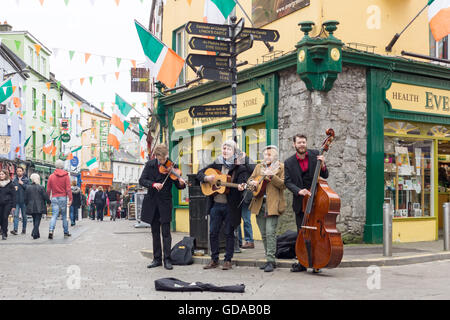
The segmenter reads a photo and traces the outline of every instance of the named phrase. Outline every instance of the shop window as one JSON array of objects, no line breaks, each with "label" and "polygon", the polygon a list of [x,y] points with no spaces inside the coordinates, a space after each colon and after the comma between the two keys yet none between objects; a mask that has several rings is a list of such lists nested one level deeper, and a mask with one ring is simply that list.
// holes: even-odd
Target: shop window
[{"label": "shop window", "polygon": [[266,139],[267,133],[267,129],[264,123],[256,125],[247,127],[245,133],[246,152],[250,159],[258,163],[260,163],[263,158],[262,152],[263,148],[267,145]]},{"label": "shop window", "polygon": [[444,126],[443,126],[437,125],[439,126],[434,126],[429,129],[427,133],[427,135],[437,137],[450,137],[450,131]]},{"label": "shop window", "polygon": [[[187,54],[186,55],[187,49],[187,34],[186,34],[184,26],[174,31],[175,41],[175,46],[174,50],[181,58],[185,59]],[[186,65],[185,63],[181,72],[177,82],[177,86],[184,84],[186,81]]]},{"label": "shop window", "polygon": [[399,137],[384,136],[384,170],[385,192],[385,201],[390,201],[394,206],[394,218],[418,217],[433,216],[433,194],[434,190],[433,185],[433,141],[429,140]]},{"label": "shop window", "polygon": [[389,122],[385,123],[384,130],[385,133],[392,133],[405,135],[408,134],[421,135],[420,128],[412,123],[399,121],[395,121],[393,122]]},{"label": "shop window", "polygon": [[430,30],[429,35],[429,40],[430,56],[442,59],[448,59],[449,57],[449,50],[450,48],[448,36],[447,36],[443,38],[438,42],[436,42]]},{"label": "shop window", "polygon": [[[187,175],[193,173],[192,149],[192,144],[191,139],[181,139],[177,145],[178,155],[176,160],[178,166],[181,170],[183,179],[188,180]],[[186,189],[179,190],[179,205],[189,205],[189,197],[188,188],[184,188]]]}]

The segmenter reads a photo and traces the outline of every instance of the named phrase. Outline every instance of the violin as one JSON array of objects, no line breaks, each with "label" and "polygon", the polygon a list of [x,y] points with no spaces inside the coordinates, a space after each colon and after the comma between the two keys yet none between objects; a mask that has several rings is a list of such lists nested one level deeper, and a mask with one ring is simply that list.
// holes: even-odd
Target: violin
[{"label": "violin", "polygon": [[[304,216],[301,227],[296,242],[296,253],[298,261],[302,266],[316,269],[327,268],[335,268],[340,264],[343,254],[343,244],[341,236],[336,227],[336,219],[340,212],[340,198],[329,186],[325,180],[319,178],[322,162],[318,160],[310,192],[312,196],[305,196],[303,200],[303,208]],[[321,155],[328,149],[335,136],[333,129],[329,129],[325,132],[328,136],[322,146]]]},{"label": "violin", "polygon": [[173,180],[177,180],[182,179],[181,174],[182,174],[181,169],[173,167],[176,165],[169,159],[167,159],[165,163],[159,166],[159,172],[162,174],[167,175]]}]

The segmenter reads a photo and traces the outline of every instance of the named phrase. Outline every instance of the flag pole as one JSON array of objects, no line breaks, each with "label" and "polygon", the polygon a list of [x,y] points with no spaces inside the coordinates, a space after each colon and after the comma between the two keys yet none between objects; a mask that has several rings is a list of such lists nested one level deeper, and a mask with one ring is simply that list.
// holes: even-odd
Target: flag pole
[{"label": "flag pole", "polygon": [[399,38],[403,33],[418,17],[430,4],[434,2],[434,0],[429,0],[425,7],[420,10],[420,11],[408,24],[400,33],[396,33],[390,42],[385,48],[385,49],[387,52],[391,52],[393,47]]}]

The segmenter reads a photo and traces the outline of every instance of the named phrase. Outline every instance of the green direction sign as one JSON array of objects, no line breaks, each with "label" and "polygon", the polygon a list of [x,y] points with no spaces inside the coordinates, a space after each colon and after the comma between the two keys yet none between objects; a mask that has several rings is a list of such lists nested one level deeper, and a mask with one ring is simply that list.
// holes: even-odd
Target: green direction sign
[{"label": "green direction sign", "polygon": [[240,38],[244,38],[250,35],[250,34],[253,35],[253,40],[257,41],[272,42],[276,42],[279,40],[280,36],[278,31],[276,30],[261,29],[253,28],[244,28],[240,35],[239,36]]},{"label": "green direction sign", "polygon": [[253,37],[250,33],[250,35],[244,38],[236,43],[235,52],[236,56],[237,55],[251,48],[253,44]]},{"label": "green direction sign", "polygon": [[186,62],[191,68],[195,70],[195,67],[201,67],[199,66],[218,68],[229,68],[230,66],[230,61],[229,57],[217,56],[208,55],[194,54],[189,54],[186,59]]},{"label": "green direction sign", "polygon": [[68,143],[71,139],[70,135],[67,133],[65,133],[61,135],[61,141],[64,143]]},{"label": "green direction sign", "polygon": [[203,67],[201,68],[200,68],[198,73],[201,77],[206,79],[224,82],[228,82],[231,83],[232,81],[232,75],[230,71],[220,69]]},{"label": "green direction sign", "polygon": [[230,117],[230,110],[231,104],[226,104],[224,105],[217,105],[197,106],[193,106],[189,108],[189,114],[191,118],[216,117]]},{"label": "green direction sign", "polygon": [[185,28],[186,32],[189,34],[218,37],[225,37],[229,38],[230,36],[230,29],[228,25],[212,24],[197,22],[189,21],[191,22],[188,22]]},{"label": "green direction sign", "polygon": [[231,46],[229,41],[225,41],[209,39],[197,37],[192,37],[190,41],[189,40],[189,45],[191,49],[198,50],[202,50],[214,52],[230,53],[230,48]]}]

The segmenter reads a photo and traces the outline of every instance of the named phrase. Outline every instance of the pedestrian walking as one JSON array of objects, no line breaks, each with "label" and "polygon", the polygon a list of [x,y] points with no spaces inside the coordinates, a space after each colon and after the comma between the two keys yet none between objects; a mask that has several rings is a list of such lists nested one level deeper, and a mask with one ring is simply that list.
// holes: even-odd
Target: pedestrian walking
[{"label": "pedestrian walking", "polygon": [[107,194],[109,201],[109,208],[111,216],[110,219],[111,221],[115,221],[116,220],[117,210],[120,203],[120,199],[121,195],[120,192],[116,191],[113,187],[111,187]]},{"label": "pedestrian walking", "polygon": [[255,187],[261,186],[261,191],[265,187],[264,191],[253,198],[249,206],[252,214],[256,215],[257,222],[262,238],[265,251],[266,263],[260,268],[266,272],[272,272],[276,266],[275,256],[276,250],[276,233],[278,222],[278,217],[284,212],[286,207],[284,195],[285,186],[284,183],[284,165],[278,161],[278,151],[277,147],[272,145],[266,147],[263,151],[264,158],[262,163],[258,164],[249,179],[249,184]]},{"label": "pedestrian walking", "polygon": [[81,218],[86,217],[89,215],[86,212],[88,206],[87,205],[87,198],[85,194],[81,194],[81,208],[82,216]]},{"label": "pedestrian walking", "polygon": [[78,212],[81,205],[82,200],[81,193],[81,189],[77,186],[77,182],[75,180],[71,182],[72,187],[71,185],[72,199],[73,197],[72,203],[70,207],[70,212],[71,226],[75,226],[78,219]]},{"label": "pedestrian walking", "polygon": [[[184,179],[180,178],[173,180],[169,178],[166,166],[168,159],[168,148],[164,145],[157,145],[154,150],[155,159],[149,160],[146,164],[139,180],[139,184],[149,190],[143,200],[141,216],[142,221],[150,224],[152,234],[154,259],[151,264],[146,267],[152,268],[161,266],[164,260],[164,268],[171,271],[173,268],[170,258],[171,252],[171,242],[170,223],[172,219],[172,187],[174,184],[177,189],[184,189],[186,186]],[[161,233],[163,246],[161,247]]]},{"label": "pedestrian walking", "polygon": [[70,237],[71,235],[69,232],[67,217],[67,206],[72,204],[72,195],[69,175],[64,169],[64,161],[58,159],[55,165],[56,169],[50,176],[47,185],[47,193],[51,199],[52,209],[52,218],[50,222],[49,235],[49,239],[53,239],[53,234],[56,224],[56,220],[61,213],[64,233],[64,237]]},{"label": "pedestrian walking", "polygon": [[94,201],[97,213],[97,221],[103,221],[104,211],[103,211],[106,205],[107,200],[106,202],[107,197],[105,192],[103,192],[103,188],[100,186],[99,186],[97,191],[95,194],[95,196]]},{"label": "pedestrian walking", "polygon": [[43,186],[40,185],[40,177],[37,173],[33,173],[30,177],[31,183],[25,191],[25,203],[27,207],[27,211],[33,218],[33,229],[31,235],[34,239],[40,238],[39,228],[41,219],[43,214],[46,214],[47,210],[46,204],[51,204],[51,201]]},{"label": "pedestrian walking", "polygon": [[27,219],[26,206],[24,198],[25,191],[29,183],[29,179],[25,176],[23,167],[18,166],[16,170],[16,176],[13,182],[15,186],[16,192],[16,199],[17,201],[13,224],[14,228],[11,232],[11,234],[16,235],[18,234],[19,220],[19,216],[21,212],[22,218],[22,234],[26,234]]},{"label": "pedestrian walking", "polygon": [[91,220],[95,220],[95,208],[96,210],[94,199],[95,201],[95,195],[97,191],[95,186],[94,184],[92,188],[89,192],[88,200],[89,208],[89,213]]},{"label": "pedestrian walking", "polygon": [[2,240],[7,240],[8,222],[8,217],[10,213],[14,214],[16,209],[16,190],[14,185],[10,178],[8,170],[2,170],[0,173],[0,216],[2,235]]},{"label": "pedestrian walking", "polygon": [[[128,214],[128,205],[130,201],[130,196],[127,189],[126,191],[125,189],[124,195],[122,201],[122,205],[121,218],[127,218]],[[122,215],[123,213],[123,217]]]}]

